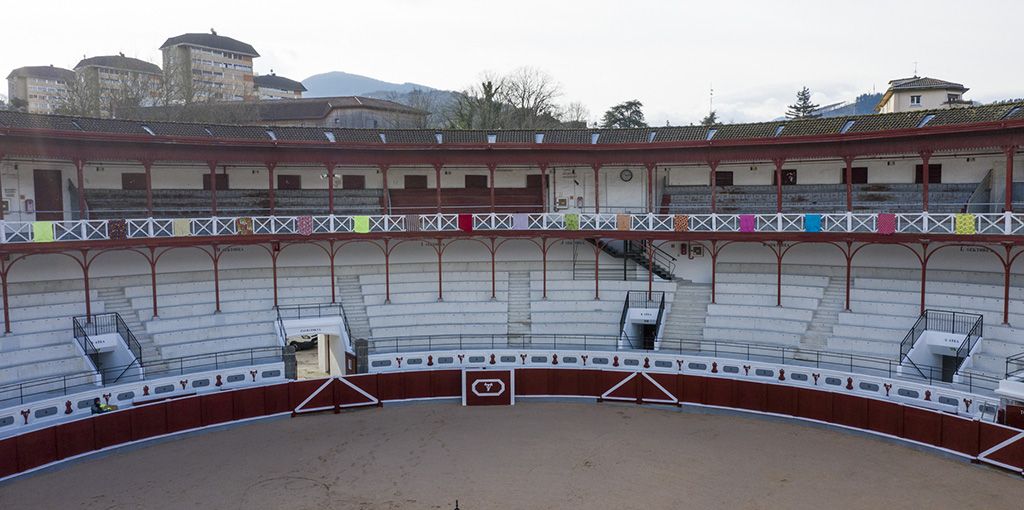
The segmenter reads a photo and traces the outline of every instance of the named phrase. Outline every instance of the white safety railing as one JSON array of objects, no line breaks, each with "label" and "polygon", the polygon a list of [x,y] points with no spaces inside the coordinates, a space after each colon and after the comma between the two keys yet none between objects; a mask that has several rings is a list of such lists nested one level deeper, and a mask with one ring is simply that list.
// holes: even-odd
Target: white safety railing
[{"label": "white safety railing", "polygon": [[[538,230],[543,231],[577,230],[598,232],[627,230],[641,232],[670,232],[674,231],[768,233],[853,233],[1024,236],[1024,213],[944,214],[921,213],[905,214],[847,213],[811,215],[790,213],[746,215],[728,214],[695,214],[689,215],[649,214],[533,213],[528,214],[492,213],[470,215],[473,230],[490,231]],[[137,239],[194,236],[279,235],[406,232],[412,230],[446,232],[459,231],[459,214],[428,214],[417,216],[393,215],[352,216],[286,216],[218,217],[181,219],[148,218],[121,220],[81,220],[26,222],[0,221],[0,243],[57,242],[104,240],[115,238]],[[407,221],[417,221],[419,225],[408,225]]]}]

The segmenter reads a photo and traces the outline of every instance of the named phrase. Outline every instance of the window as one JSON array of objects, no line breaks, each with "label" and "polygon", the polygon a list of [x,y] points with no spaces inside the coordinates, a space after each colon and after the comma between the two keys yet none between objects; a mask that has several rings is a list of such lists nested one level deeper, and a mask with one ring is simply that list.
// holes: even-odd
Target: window
[{"label": "window", "polygon": [[846,133],[853,127],[856,122],[855,120],[849,120],[845,122],[840,131],[841,135]]},{"label": "window", "polygon": [[777,137],[781,135],[785,128],[785,125],[779,125],[776,129],[773,136]]},{"label": "window", "polygon": [[925,116],[924,116],[920,122],[918,123],[917,128],[921,128],[925,126],[936,117],[935,116],[934,114],[929,114]]},{"label": "window", "polygon": [[146,177],[145,173],[121,173],[122,190],[146,190]]},{"label": "window", "polygon": [[347,189],[365,189],[365,175],[342,175],[342,188]]},{"label": "window", "polygon": [[[941,183],[942,165],[940,164],[929,164],[929,184],[934,184]],[[923,183],[922,174],[922,169],[923,165],[915,165],[915,183],[919,184]]]},{"label": "window", "polygon": [[731,171],[715,171],[715,182],[716,186],[733,186],[734,180],[734,173]]},{"label": "window", "polygon": [[526,176],[526,187],[532,189],[537,189],[542,187],[542,181],[548,176],[537,174],[530,174]]},{"label": "window", "polygon": [[[852,167],[851,172],[852,184],[866,184],[868,181],[868,173],[866,167]],[[840,170],[841,180],[841,184],[846,184],[846,173],[845,168]]]},{"label": "window", "polygon": [[488,188],[488,176],[484,175],[465,175],[465,188],[470,189],[475,189]]},{"label": "window", "polygon": [[297,175],[279,175],[277,177],[277,189],[282,190],[297,190],[301,189],[301,176]]},{"label": "window", "polygon": [[[781,169],[782,183],[783,187],[784,186],[797,184],[797,171],[794,169]],[[776,175],[773,171],[772,178],[772,185],[776,185]]]},{"label": "window", "polygon": [[947,94],[947,102],[956,102],[960,101],[960,97],[962,97],[958,94]]},{"label": "window", "polygon": [[921,104],[921,100],[922,96],[918,95],[913,95],[911,96],[910,97],[910,105],[913,106],[920,106]]},{"label": "window", "polygon": [[[229,189],[228,180],[228,174],[216,174],[216,190],[225,190]],[[210,174],[203,174],[203,190],[210,190]]]},{"label": "window", "polygon": [[712,128],[707,131],[706,140],[710,141],[711,140],[712,140],[717,132],[717,128]]},{"label": "window", "polygon": [[404,187],[407,189],[427,189],[427,176],[423,175],[405,175],[404,178]]}]

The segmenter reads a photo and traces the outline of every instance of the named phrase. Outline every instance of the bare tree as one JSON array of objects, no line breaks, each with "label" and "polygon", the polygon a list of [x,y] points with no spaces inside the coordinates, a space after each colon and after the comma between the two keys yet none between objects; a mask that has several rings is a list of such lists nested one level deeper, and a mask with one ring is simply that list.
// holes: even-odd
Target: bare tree
[{"label": "bare tree", "polygon": [[570,103],[561,109],[559,117],[563,127],[570,128],[586,128],[590,118],[590,112],[582,102],[575,101]]},{"label": "bare tree", "polygon": [[503,78],[499,95],[500,101],[509,106],[508,115],[502,127],[514,129],[528,129],[550,127],[558,124],[558,106],[555,101],[561,94],[561,87],[552,77],[545,72],[533,67],[522,67],[514,70]]},{"label": "bare tree", "polygon": [[102,106],[101,94],[97,83],[87,78],[86,74],[77,74],[75,79],[67,83],[68,92],[58,103],[55,110],[57,114],[77,116],[96,117],[101,116]]}]

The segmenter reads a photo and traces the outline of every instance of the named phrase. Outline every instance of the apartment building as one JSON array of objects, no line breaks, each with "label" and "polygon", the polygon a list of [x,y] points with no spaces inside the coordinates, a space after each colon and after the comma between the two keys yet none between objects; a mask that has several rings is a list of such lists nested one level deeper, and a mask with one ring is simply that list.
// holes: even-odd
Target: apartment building
[{"label": "apartment building", "polygon": [[50,66],[28,66],[15,69],[7,76],[8,84],[8,96],[11,101],[20,100],[26,102],[26,112],[47,114],[54,113],[60,105],[68,96],[69,88],[76,78],[75,73],[70,70],[49,65]]},{"label": "apartment building", "polygon": [[260,99],[268,100],[285,99],[302,99],[302,93],[307,90],[301,82],[276,75],[272,69],[270,75],[260,75],[254,76],[254,85],[256,93]]},{"label": "apartment building", "polygon": [[209,33],[188,33],[167,39],[160,48],[163,53],[163,65],[169,79],[177,80],[179,93],[185,99],[245,100],[254,97],[253,59],[260,56],[252,45],[227,37],[219,35],[214,29]]},{"label": "apartment building", "polygon": [[891,80],[888,88],[876,107],[876,113],[896,113],[920,110],[942,109],[966,106],[971,106],[974,102],[967,100],[963,100],[963,94],[970,90],[961,84],[933,78],[913,76],[915,77]]},{"label": "apartment building", "polygon": [[117,55],[97,56],[84,59],[77,64],[74,69],[80,83],[96,93],[100,114],[108,118],[120,103],[139,104],[148,107],[157,103],[163,76],[161,69],[157,65],[138,59],[127,57],[122,53]]}]

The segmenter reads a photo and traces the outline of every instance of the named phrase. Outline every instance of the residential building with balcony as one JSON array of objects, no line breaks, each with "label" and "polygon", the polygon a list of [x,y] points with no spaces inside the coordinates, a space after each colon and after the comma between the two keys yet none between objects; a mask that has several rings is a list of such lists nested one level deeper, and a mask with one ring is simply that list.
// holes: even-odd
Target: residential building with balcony
[{"label": "residential building with balcony", "polygon": [[970,90],[961,84],[933,78],[913,76],[915,77],[891,80],[888,88],[876,107],[876,113],[895,113],[924,110],[953,108],[972,105],[973,101],[963,100],[963,94]]},{"label": "residential building with balcony", "polygon": [[62,102],[67,98],[70,84],[74,82],[76,76],[73,71],[50,65],[48,66],[28,66],[15,69],[7,76],[8,84],[8,96],[11,101],[17,99],[25,101],[27,105],[26,110],[30,113],[50,114],[55,112]]},{"label": "residential building with balcony", "polygon": [[258,75],[253,78],[256,95],[261,99],[265,100],[286,99],[301,99],[303,92],[307,91],[306,87],[300,82],[284,77],[276,75],[272,69],[270,75]]},{"label": "residential building with balcony", "polygon": [[84,59],[77,64],[74,69],[80,83],[96,91],[101,115],[109,118],[115,110],[116,103],[128,102],[146,106],[155,105],[158,99],[163,76],[159,66],[143,60],[127,57],[122,53],[117,55],[97,56]]},{"label": "residential building with balcony", "polygon": [[213,30],[209,33],[188,33],[167,39],[160,48],[163,53],[163,64],[169,79],[178,80],[182,100],[198,99],[241,100],[253,98],[254,91],[253,59],[260,56],[252,45],[228,37],[220,36]]}]

